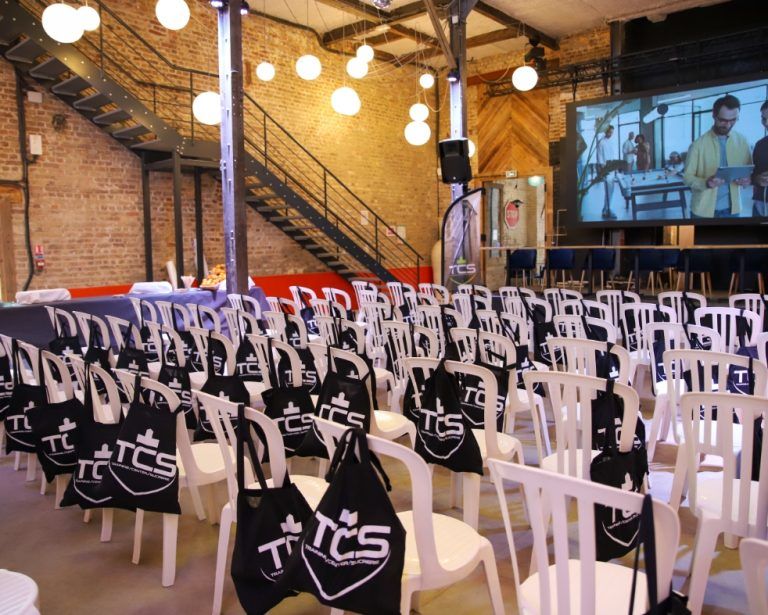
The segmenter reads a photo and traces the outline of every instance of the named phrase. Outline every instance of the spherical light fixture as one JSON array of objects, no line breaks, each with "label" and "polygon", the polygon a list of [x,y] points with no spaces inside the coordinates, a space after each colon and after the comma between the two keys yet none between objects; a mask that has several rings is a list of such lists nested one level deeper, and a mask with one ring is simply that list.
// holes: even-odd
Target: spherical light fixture
[{"label": "spherical light fixture", "polygon": [[367,63],[374,59],[374,52],[373,48],[369,45],[365,43],[356,49],[356,57]]},{"label": "spherical light fixture", "polygon": [[424,122],[428,118],[429,114],[429,108],[425,104],[421,103],[415,103],[410,107],[409,111],[409,115],[412,120],[416,122]]},{"label": "spherical light fixture", "polygon": [[516,68],[512,75],[512,83],[514,87],[520,91],[528,91],[534,88],[538,80],[538,74],[534,68],[526,65]]},{"label": "spherical light fixture", "polygon": [[527,180],[528,185],[534,187],[539,187],[545,183],[545,177],[538,175],[532,175]]},{"label": "spherical light fixture", "polygon": [[421,87],[425,89],[429,89],[433,87],[435,82],[435,79],[433,75],[429,73],[423,73],[419,78],[419,83]]},{"label": "spherical light fixture", "polygon": [[348,75],[356,79],[361,79],[368,74],[368,63],[357,57],[353,57],[347,63],[346,68]]},{"label": "spherical light fixture", "polygon": [[161,25],[171,30],[181,30],[186,26],[190,18],[190,10],[185,0],[158,0],[155,9],[156,16]]},{"label": "spherical light fixture", "polygon": [[93,31],[99,28],[100,22],[100,17],[98,11],[89,5],[85,5],[77,8],[77,13],[80,23],[85,31]]},{"label": "spherical light fixture", "polygon": [[221,123],[221,102],[219,93],[210,91],[199,94],[194,98],[192,108],[195,119],[202,124],[211,125],[215,125]]},{"label": "spherical light fixture", "polygon": [[419,146],[426,144],[429,140],[431,136],[431,129],[426,123],[419,121],[412,121],[406,125],[404,132],[405,139],[410,145]]},{"label": "spherical light fixture", "polygon": [[275,74],[275,68],[271,63],[267,61],[262,61],[256,68],[256,75],[259,80],[267,82],[270,81],[274,78]]},{"label": "spherical light fixture", "polygon": [[344,86],[335,90],[331,97],[331,105],[336,112],[342,115],[353,116],[357,114],[361,107],[361,102],[359,97],[355,90],[350,87]]},{"label": "spherical light fixture", "polygon": [[308,81],[314,80],[320,76],[322,70],[322,66],[320,60],[316,56],[309,54],[301,56],[296,62],[295,67],[298,76],[301,78]]},{"label": "spherical light fixture", "polygon": [[42,17],[42,24],[45,31],[52,39],[60,43],[74,43],[83,36],[84,30],[82,23],[75,8],[62,2],[49,5],[43,12]]},{"label": "spherical light fixture", "polygon": [[471,139],[468,139],[468,154],[470,158],[474,157],[474,156],[476,152],[476,147],[474,143]]}]

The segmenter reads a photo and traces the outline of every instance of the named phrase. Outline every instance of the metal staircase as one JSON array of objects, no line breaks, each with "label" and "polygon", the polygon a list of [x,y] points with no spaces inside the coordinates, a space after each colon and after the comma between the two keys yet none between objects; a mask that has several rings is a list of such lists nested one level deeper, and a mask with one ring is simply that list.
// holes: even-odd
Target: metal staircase
[{"label": "metal staircase", "polygon": [[[45,34],[39,17],[47,4],[41,0],[0,0],[0,53],[17,68],[132,151],[154,161],[168,159],[174,152],[187,159],[219,160],[219,129],[196,122],[192,114],[192,101],[201,91],[218,91],[218,74],[175,65],[108,7],[100,2],[101,27],[73,45],[56,43]],[[387,224],[256,102],[246,93],[244,103],[246,166],[246,203],[332,270],[347,279],[396,280],[418,285],[421,257],[405,240],[390,232]]]}]

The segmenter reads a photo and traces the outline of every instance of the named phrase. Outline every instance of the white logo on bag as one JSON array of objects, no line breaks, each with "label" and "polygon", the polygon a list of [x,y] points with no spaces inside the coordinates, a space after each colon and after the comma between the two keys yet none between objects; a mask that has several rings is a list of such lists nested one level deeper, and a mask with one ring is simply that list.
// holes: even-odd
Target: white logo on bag
[{"label": "white logo on bag", "polygon": [[95,481],[99,481],[103,478],[99,468],[106,466],[111,456],[112,452],[105,442],[100,449],[94,452],[94,460],[84,459],[78,459],[79,468],[78,473],[78,479],[82,480],[86,480],[86,472],[90,468],[90,478]]},{"label": "white logo on bag", "polygon": [[257,375],[260,373],[258,367],[257,358],[252,352],[246,356],[244,360],[238,363],[238,367],[239,371],[248,375]]},{"label": "white logo on bag", "polygon": [[[62,424],[58,426],[59,433],[41,438],[42,441],[49,445],[50,453],[53,454],[59,452],[61,453],[74,450],[75,446],[69,443],[68,436],[68,431],[69,432],[77,428],[76,424],[65,417]],[[61,444],[61,450],[59,450],[57,444]]]},{"label": "white logo on bag", "polygon": [[342,391],[338,396],[331,397],[331,404],[322,404],[319,409],[320,416],[329,420],[363,428],[365,416],[363,414],[349,410],[350,403],[346,398]]},{"label": "white logo on bag", "polygon": [[446,438],[454,436],[463,436],[465,432],[461,414],[456,413],[452,414],[447,414],[439,397],[436,401],[436,409],[432,410],[427,408],[422,408],[421,411],[425,418],[424,431],[442,438]]},{"label": "white logo on bag", "polygon": [[281,422],[285,426],[281,428],[281,432],[289,434],[294,434],[303,433],[307,431],[313,422],[311,414],[301,415],[301,409],[291,401],[282,411],[283,416],[278,418],[274,419],[279,427]]},{"label": "white logo on bag", "polygon": [[153,437],[153,429],[148,429],[144,434],[137,436],[136,443],[129,442],[119,439],[115,442],[118,448],[117,463],[126,464],[126,452],[131,451],[130,465],[151,475],[169,478],[174,477],[177,471],[175,455],[158,452],[159,440]]},{"label": "white logo on bag", "polygon": [[[469,386],[465,386],[464,404],[477,408],[484,409],[485,401],[485,383],[481,379],[477,387]],[[503,414],[506,400],[506,397],[502,395],[497,395],[496,408],[496,414],[499,415]],[[481,414],[479,422],[471,421],[476,424],[483,424],[484,418]]]},{"label": "white logo on bag", "polygon": [[[369,564],[387,558],[390,552],[389,541],[382,536],[388,536],[391,532],[391,527],[380,525],[364,525],[357,529],[358,513],[343,509],[340,515],[338,523],[316,510],[316,517],[319,523],[317,531],[311,543],[315,553],[322,556],[330,563],[328,554],[333,562],[340,563],[352,560],[375,560]],[[326,541],[326,536],[331,539]]]},{"label": "white logo on bag", "polygon": [[166,385],[177,394],[181,401],[181,405],[187,409],[191,404],[191,392],[183,389],[182,383],[175,378]]},{"label": "white logo on bag", "polygon": [[282,572],[283,566],[283,560],[281,556],[281,548],[284,548],[286,557],[292,553],[292,543],[297,542],[302,531],[302,526],[301,522],[296,522],[292,514],[288,514],[284,522],[280,523],[280,528],[284,535],[257,548],[259,553],[270,552],[274,568],[271,572],[267,573],[262,568],[262,573],[268,580],[273,581]]},{"label": "white logo on bag", "polygon": [[26,414],[27,411],[35,407],[34,402],[30,402],[22,409],[21,414],[7,415],[6,418],[12,425],[11,430],[16,432],[21,431],[31,431],[31,427],[28,421]]}]

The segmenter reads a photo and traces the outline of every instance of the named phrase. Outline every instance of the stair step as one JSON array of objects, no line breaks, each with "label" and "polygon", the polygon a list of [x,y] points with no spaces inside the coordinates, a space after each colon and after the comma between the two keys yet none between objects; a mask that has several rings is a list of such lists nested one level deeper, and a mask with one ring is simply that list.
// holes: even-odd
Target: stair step
[{"label": "stair step", "polygon": [[100,93],[95,93],[80,99],[79,99],[73,103],[73,107],[81,111],[86,110],[96,111],[112,101],[110,97]]},{"label": "stair step", "polygon": [[106,125],[106,126],[131,119],[132,115],[126,111],[118,108],[98,115],[92,118],[93,122],[100,125]]},{"label": "stair step", "polygon": [[282,226],[282,230],[287,233],[298,232],[303,232],[309,230],[316,230],[317,227],[310,225],[304,225],[300,226],[294,225],[287,225],[283,227]]},{"label": "stair step", "polygon": [[11,18],[10,16],[6,16],[0,15],[0,45],[6,46],[16,39],[22,32],[22,27],[19,21]]},{"label": "stair step", "polygon": [[305,219],[304,216],[299,215],[283,216],[279,215],[277,216],[273,216],[269,217],[269,222],[284,222],[294,220],[301,220]]},{"label": "stair step", "polygon": [[150,130],[141,124],[135,124],[137,125],[128,126],[114,131],[110,134],[117,139],[124,140],[131,140],[143,135],[150,133]]},{"label": "stair step", "polygon": [[[256,203],[264,201],[266,199],[276,198],[278,196],[274,193],[265,194],[255,195],[252,194],[245,197],[245,201],[248,203]],[[274,208],[280,207],[285,208],[285,204],[281,206],[275,206]]]},{"label": "stair step", "polygon": [[138,150],[159,151],[166,152],[173,152],[174,146],[160,139],[150,139],[145,141],[137,141],[129,146],[131,149]]},{"label": "stair step", "polygon": [[37,79],[53,81],[58,79],[62,75],[68,71],[68,67],[55,57],[51,57],[38,64],[29,70],[29,74]]},{"label": "stair step", "polygon": [[51,91],[61,96],[76,96],[82,91],[90,87],[90,84],[85,80],[78,76],[73,76],[58,83],[51,87]]},{"label": "stair step", "polygon": [[45,49],[36,43],[31,39],[27,38],[18,43],[5,52],[5,56],[8,60],[32,64],[36,58],[45,53]]},{"label": "stair step", "polygon": [[250,190],[257,189],[265,187],[265,184],[261,183],[256,183],[252,182],[245,185],[246,190]]}]

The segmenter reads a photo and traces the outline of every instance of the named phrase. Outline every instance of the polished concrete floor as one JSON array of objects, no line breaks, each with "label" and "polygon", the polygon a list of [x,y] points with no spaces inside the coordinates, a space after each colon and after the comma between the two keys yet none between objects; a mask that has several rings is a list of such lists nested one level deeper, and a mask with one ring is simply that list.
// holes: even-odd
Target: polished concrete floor
[{"label": "polished concrete floor", "polygon": [[[196,520],[184,498],[179,531],[176,584],[170,588],[161,587],[161,526],[159,514],[146,514],[142,558],[140,565],[130,563],[134,514],[120,510],[116,514],[112,542],[99,542],[100,522],[99,514],[87,525],[79,509],[54,510],[52,488],[46,497],[39,494],[39,480],[25,483],[25,472],[14,472],[11,457],[1,457],[0,468],[0,567],[22,572],[34,578],[39,585],[42,614],[185,614],[210,614],[218,527]],[[732,615],[748,612],[737,551],[724,549],[721,540],[707,589],[704,613]],[[455,615],[489,613],[491,608],[481,569],[464,581],[442,590],[425,592],[420,601],[420,612]],[[492,541],[496,554],[507,614],[518,613],[509,554],[498,503],[492,484],[484,479],[481,495],[480,530]],[[666,500],[670,487],[674,448],[661,444],[652,468],[651,487],[654,495]],[[685,505],[681,509],[682,538],[676,567],[675,588],[684,585],[696,520]],[[530,536],[520,511],[517,490],[508,491],[522,570],[527,570],[530,553]],[[296,614],[325,613],[329,611],[308,594],[284,601],[274,612]],[[396,507],[408,508],[409,486],[404,469],[386,463],[394,485],[393,497]],[[459,517],[462,511],[448,509],[448,475],[438,469],[435,479],[435,509]],[[229,576],[225,582],[223,613],[242,613]],[[523,422],[520,436],[526,445],[526,456],[534,454],[532,436]],[[312,469],[296,464],[299,471]],[[627,613],[622,605],[615,613]]]}]

